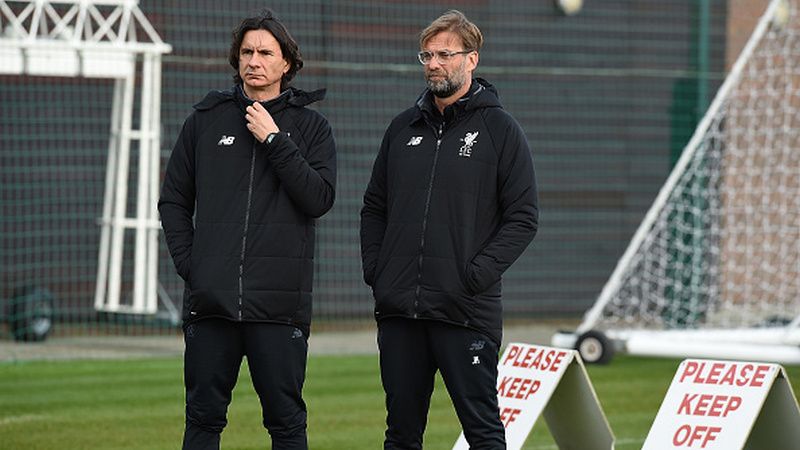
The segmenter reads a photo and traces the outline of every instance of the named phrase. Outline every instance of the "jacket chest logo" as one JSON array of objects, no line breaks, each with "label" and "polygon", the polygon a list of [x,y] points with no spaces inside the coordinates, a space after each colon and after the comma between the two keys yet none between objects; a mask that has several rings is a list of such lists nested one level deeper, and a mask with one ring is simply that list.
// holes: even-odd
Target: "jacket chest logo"
[{"label": "jacket chest logo", "polygon": [[460,147],[458,155],[462,157],[471,157],[472,147],[477,141],[478,131],[473,132],[467,132],[464,138],[460,138],[460,142],[464,144]]},{"label": "jacket chest logo", "polygon": [[232,136],[222,135],[217,145],[220,146],[229,146],[233,145],[235,140],[235,136]]},{"label": "jacket chest logo", "polygon": [[423,137],[421,136],[412,136],[406,145],[407,146],[418,146],[422,141]]}]

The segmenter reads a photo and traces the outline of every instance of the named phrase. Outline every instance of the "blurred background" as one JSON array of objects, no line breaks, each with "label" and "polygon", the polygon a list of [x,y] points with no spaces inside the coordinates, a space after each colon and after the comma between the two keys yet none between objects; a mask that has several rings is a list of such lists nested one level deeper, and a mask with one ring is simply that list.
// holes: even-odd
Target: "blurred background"
[{"label": "blurred background", "polygon": [[[232,30],[242,18],[269,6],[299,42],[306,64],[292,84],[302,89],[328,88],[327,98],[316,107],[330,121],[337,140],[339,169],[336,205],[318,224],[314,306],[316,325],[348,327],[372,321],[372,298],[361,277],[358,229],[362,196],[385,128],[395,115],[410,106],[424,88],[421,65],[416,61],[419,31],[444,11],[457,7],[481,28],[486,42],[476,74],[494,84],[506,109],[522,124],[533,151],[540,193],[540,231],[532,245],[503,278],[506,319],[577,318],[593,303],[764,9],[767,0],[585,0],[580,11],[568,16],[552,0],[515,1],[283,1],[141,0],[139,7],[172,52],[163,56],[160,150],[162,171],[184,119],[209,90],[231,87],[233,70],[226,61]],[[51,336],[130,334],[174,334],[179,331],[166,303],[180,307],[183,287],[160,237],[157,277],[162,288],[158,315],[101,313],[94,309],[94,302],[114,81],[93,78],[0,75],[0,318],[0,338],[13,339],[12,324],[18,302],[38,301],[50,307]],[[121,302],[131,301],[133,232],[125,234]],[[134,210],[136,166],[131,167],[128,211]],[[137,101],[133,121],[139,120]]]}]

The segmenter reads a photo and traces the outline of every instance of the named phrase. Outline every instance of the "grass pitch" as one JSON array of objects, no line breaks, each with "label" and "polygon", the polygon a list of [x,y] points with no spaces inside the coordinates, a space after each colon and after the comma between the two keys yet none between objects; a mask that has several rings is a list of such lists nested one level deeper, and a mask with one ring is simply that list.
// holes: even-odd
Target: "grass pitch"
[{"label": "grass pitch", "polygon": [[[72,449],[175,449],[180,447],[183,424],[182,360],[175,358],[117,361],[16,362],[0,364],[0,448],[5,450]],[[313,450],[350,450],[382,448],[385,415],[377,355],[362,356],[314,356],[310,357],[304,394],[309,410],[309,445]],[[675,360],[618,357],[609,366],[588,366],[589,375],[617,440],[616,449],[637,449],[641,447],[679,363]],[[241,372],[228,417],[229,423],[221,438],[224,450],[250,450],[270,448],[267,434],[261,425],[260,408],[245,365]],[[450,449],[461,429],[441,380],[437,380],[425,438],[425,449]],[[557,449],[541,417],[526,444],[525,449]],[[787,370],[796,393],[800,383],[800,368],[790,366]]]}]

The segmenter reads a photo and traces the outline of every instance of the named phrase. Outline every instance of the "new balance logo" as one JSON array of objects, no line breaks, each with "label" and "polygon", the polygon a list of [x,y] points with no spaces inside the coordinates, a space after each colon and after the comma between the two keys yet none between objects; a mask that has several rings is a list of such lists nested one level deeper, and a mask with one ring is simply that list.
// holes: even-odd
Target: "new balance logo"
[{"label": "new balance logo", "polygon": [[222,136],[217,145],[220,146],[230,146],[234,144],[235,136],[230,136],[222,135]]},{"label": "new balance logo", "polygon": [[477,142],[476,140],[479,133],[478,131],[471,133],[467,132],[464,138],[461,139],[461,142],[465,142],[464,143],[459,150],[459,156],[464,157],[471,157],[472,146]]},{"label": "new balance logo", "polygon": [[483,340],[476,340],[474,341],[473,341],[469,348],[470,351],[478,351],[483,349],[485,345],[485,341]]},{"label": "new balance logo", "polygon": [[418,146],[422,141],[423,137],[421,136],[414,136],[408,141],[407,146]]}]

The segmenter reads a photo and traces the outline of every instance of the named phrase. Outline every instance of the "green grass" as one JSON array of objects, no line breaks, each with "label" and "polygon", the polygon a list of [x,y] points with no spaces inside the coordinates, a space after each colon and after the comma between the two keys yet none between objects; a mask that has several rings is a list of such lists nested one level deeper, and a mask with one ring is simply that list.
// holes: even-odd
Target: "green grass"
[{"label": "green grass", "polygon": [[[174,449],[180,447],[183,424],[182,362],[179,358],[116,361],[22,362],[0,364],[0,449],[43,449]],[[311,448],[317,450],[349,450],[381,448],[384,425],[383,397],[379,378],[377,356],[317,356],[310,358],[305,393],[309,411],[309,439]],[[676,360],[619,357],[609,366],[588,366],[589,375],[613,430],[620,450],[640,448],[678,365]],[[222,436],[225,450],[269,449],[268,438],[260,423],[260,407],[252,388],[247,370],[243,368],[229,413],[229,424]],[[424,443],[427,449],[450,449],[461,431],[441,379],[437,381]],[[526,444],[526,449],[556,449],[541,417]],[[800,368],[790,367],[788,371],[795,393],[800,385]]]}]

